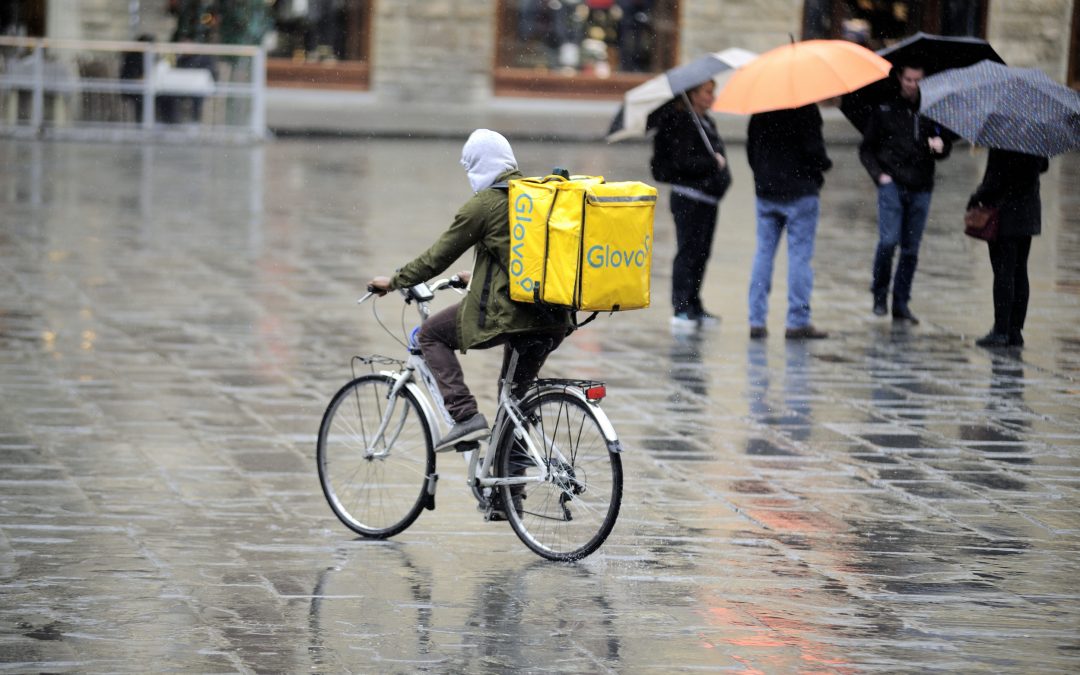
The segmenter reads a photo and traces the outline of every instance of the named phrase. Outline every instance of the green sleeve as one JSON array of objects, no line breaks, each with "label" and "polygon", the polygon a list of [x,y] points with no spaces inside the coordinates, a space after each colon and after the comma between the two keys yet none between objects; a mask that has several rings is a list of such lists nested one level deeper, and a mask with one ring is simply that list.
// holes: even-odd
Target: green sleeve
[{"label": "green sleeve", "polygon": [[482,201],[474,197],[459,210],[450,226],[429,249],[399,269],[391,278],[391,288],[396,289],[408,287],[431,279],[445,270],[482,238],[484,221]]}]

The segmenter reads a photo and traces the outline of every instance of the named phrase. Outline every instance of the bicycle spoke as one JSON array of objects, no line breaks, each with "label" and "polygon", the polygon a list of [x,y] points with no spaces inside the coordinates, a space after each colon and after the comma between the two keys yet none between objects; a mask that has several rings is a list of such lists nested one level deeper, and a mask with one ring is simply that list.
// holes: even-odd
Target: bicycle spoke
[{"label": "bicycle spoke", "polygon": [[541,453],[542,465],[537,465],[533,455],[515,450],[511,444],[513,434],[507,434],[499,449],[505,476],[547,477],[543,482],[529,482],[518,488],[507,486],[502,487],[504,500],[512,500],[515,488],[524,499],[519,499],[522,511],[508,514],[514,530],[527,545],[542,556],[557,560],[571,560],[587,555],[600,546],[613,527],[621,497],[621,466],[616,455],[609,452],[602,432],[590,407],[580,399],[562,392],[549,392],[522,403],[528,434]]}]

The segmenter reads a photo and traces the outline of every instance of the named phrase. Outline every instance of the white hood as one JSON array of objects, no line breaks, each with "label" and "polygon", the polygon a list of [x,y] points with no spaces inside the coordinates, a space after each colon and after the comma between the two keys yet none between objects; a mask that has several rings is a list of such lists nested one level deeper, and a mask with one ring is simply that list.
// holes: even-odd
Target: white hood
[{"label": "white hood", "polygon": [[470,136],[462,150],[461,164],[466,169],[471,187],[476,192],[491,186],[499,175],[508,170],[517,168],[517,162],[509,143],[501,134],[487,129],[477,129]]}]

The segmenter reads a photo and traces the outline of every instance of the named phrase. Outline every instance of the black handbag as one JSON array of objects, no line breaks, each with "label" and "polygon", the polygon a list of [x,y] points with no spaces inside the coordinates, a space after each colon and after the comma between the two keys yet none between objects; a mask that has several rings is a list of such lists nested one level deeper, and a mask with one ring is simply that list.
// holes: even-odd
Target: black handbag
[{"label": "black handbag", "polygon": [[999,224],[999,208],[977,205],[970,208],[965,212],[964,219],[965,228],[964,233],[968,236],[990,242],[997,240]]}]

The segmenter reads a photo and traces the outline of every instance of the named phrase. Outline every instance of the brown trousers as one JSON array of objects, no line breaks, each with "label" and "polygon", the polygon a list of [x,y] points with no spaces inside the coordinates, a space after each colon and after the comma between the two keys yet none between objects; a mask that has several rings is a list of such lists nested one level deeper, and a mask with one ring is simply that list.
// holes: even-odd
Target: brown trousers
[{"label": "brown trousers", "polygon": [[[426,362],[436,380],[446,408],[455,423],[462,422],[478,412],[476,400],[466,385],[462,368],[456,353],[460,348],[456,327],[459,304],[444,309],[430,316],[422,325],[417,340]],[[513,394],[520,398],[536,377],[547,358],[561,343],[565,336],[565,328],[561,326],[550,330],[525,333],[503,334],[471,348],[486,349],[501,345],[505,348],[499,382],[505,377],[513,349],[519,348],[519,357],[514,378]],[[545,344],[536,345],[537,339]]]}]

